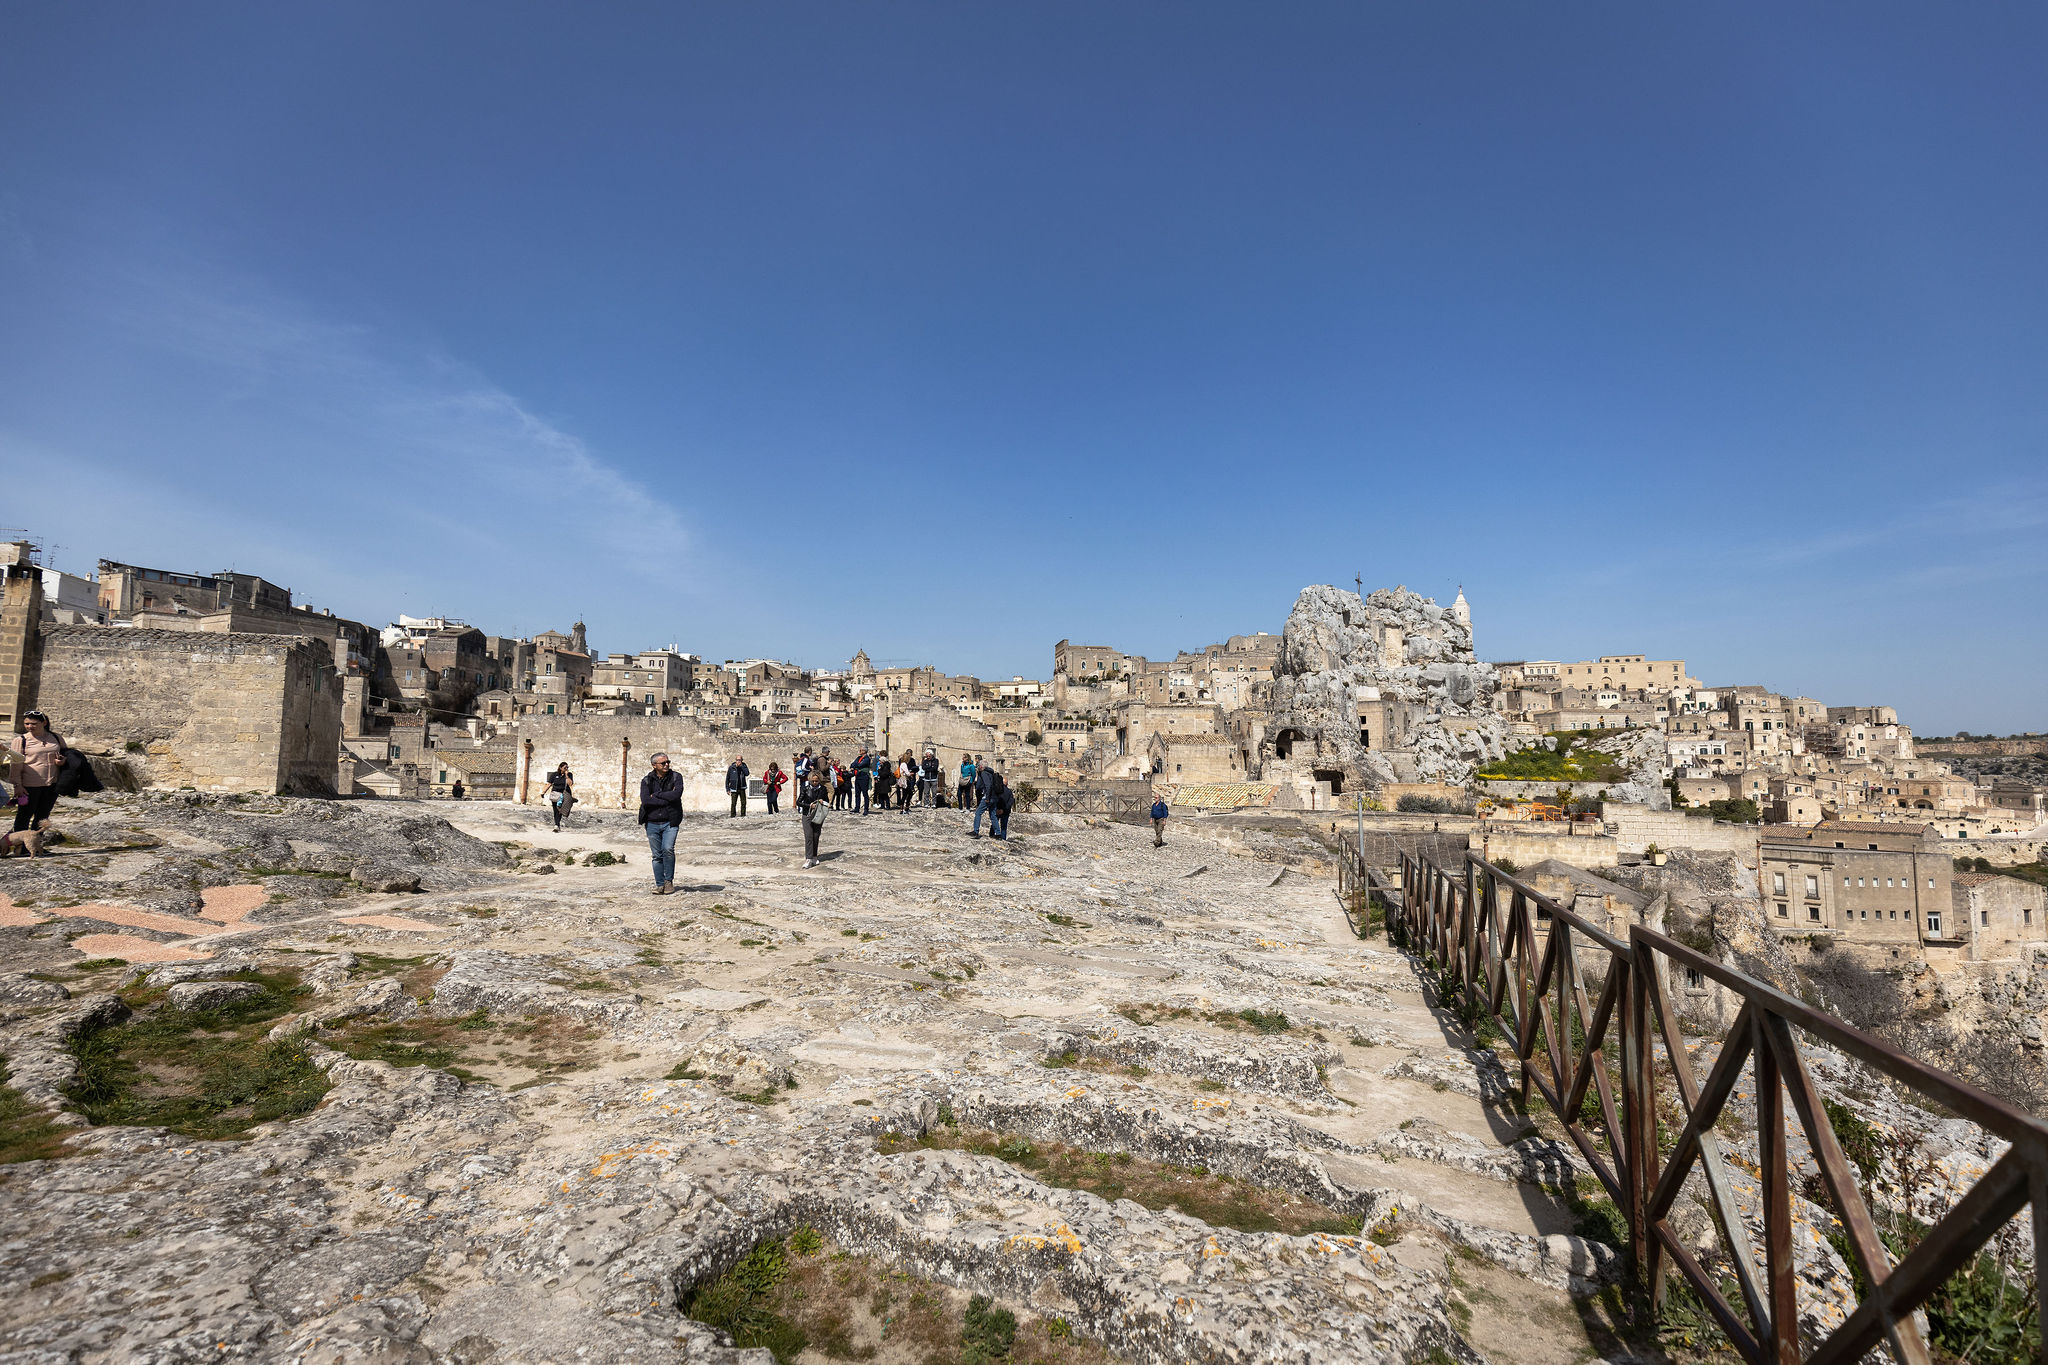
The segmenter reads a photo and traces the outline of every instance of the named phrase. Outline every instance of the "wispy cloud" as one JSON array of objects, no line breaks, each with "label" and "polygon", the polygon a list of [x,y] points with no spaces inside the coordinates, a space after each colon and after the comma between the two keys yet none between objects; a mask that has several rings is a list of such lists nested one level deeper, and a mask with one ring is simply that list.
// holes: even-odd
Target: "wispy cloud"
[{"label": "wispy cloud", "polygon": [[1942,497],[1903,503],[1897,512],[1850,529],[1751,538],[1738,553],[1739,561],[1770,573],[1838,562],[1857,573],[1859,584],[1947,586],[2043,570],[2038,546],[2048,525],[2048,479],[2027,479],[1986,487],[1965,497]]},{"label": "wispy cloud", "polygon": [[327,319],[256,281],[193,265],[107,277],[71,296],[96,315],[86,321],[113,397],[88,450],[68,449],[62,430],[17,430],[1,439],[14,450],[42,449],[47,463],[68,464],[139,497],[93,497],[95,554],[118,558],[173,554],[170,565],[211,569],[233,562],[271,576],[298,575],[295,587],[364,613],[439,610],[497,615],[480,623],[500,630],[589,612],[596,616],[646,569],[651,545],[675,568],[675,588],[701,577],[682,571],[692,543],[683,512],[557,421],[456,358],[367,324]]}]

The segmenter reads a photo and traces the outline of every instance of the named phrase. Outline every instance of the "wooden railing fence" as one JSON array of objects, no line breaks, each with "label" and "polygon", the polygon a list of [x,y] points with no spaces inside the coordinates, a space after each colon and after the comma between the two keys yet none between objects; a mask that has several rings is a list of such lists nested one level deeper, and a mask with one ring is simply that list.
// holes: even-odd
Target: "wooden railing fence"
[{"label": "wooden railing fence", "polygon": [[[1623,940],[1472,853],[1454,868],[1403,852],[1397,883],[1353,852],[1340,866],[1339,897],[1347,906],[1382,904],[1391,937],[1426,961],[1461,1008],[1490,1015],[1515,1047],[1523,1105],[1539,1093],[1629,1223],[1631,1259],[1653,1313],[1661,1307],[1671,1271],[1688,1283],[1743,1358],[1758,1365],[1831,1364],[1859,1359],[1881,1343],[1901,1365],[1929,1365],[1932,1359],[1913,1312],[1983,1250],[2015,1216],[2029,1209],[2035,1252],[2048,1245],[2048,1125],[1881,1040],[1638,923]],[[1895,1264],[1802,1054],[1802,1038],[1818,1039],[2011,1144],[2001,1157]],[[1802,1133],[1865,1289],[1854,1312],[1819,1340],[1801,1341],[1794,1257],[1790,1122]],[[1671,970],[1687,970],[1728,990],[1741,1005],[1704,1080],[1697,1078],[1668,985]],[[1737,1202],[1737,1181],[1716,1128],[1746,1071],[1752,1086],[1759,1172],[1741,1171],[1741,1190],[1758,1189],[1763,1237],[1758,1246]],[[1733,1283],[1732,1299],[1669,1224],[1674,1202],[1694,1169],[1701,1171]],[[2048,1330],[2042,1331],[2041,1365],[2048,1365]]]}]

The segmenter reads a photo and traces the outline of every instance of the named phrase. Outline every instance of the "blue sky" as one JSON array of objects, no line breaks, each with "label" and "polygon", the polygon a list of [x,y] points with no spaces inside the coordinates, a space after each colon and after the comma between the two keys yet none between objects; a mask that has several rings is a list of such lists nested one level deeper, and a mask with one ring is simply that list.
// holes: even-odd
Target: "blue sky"
[{"label": "blue sky", "polygon": [[0,522],[34,529],[73,570],[100,558],[257,572],[368,621],[437,611],[519,634],[587,619],[595,645],[840,662],[853,650],[991,676],[1042,675],[1061,635],[1159,655],[1282,622],[1301,585],[1353,579],[1472,598],[1484,657],[1685,656],[1709,681],[1765,683],[1841,703],[1894,702],[1923,733],[2048,725],[2048,95],[2040,78],[2048,15],[2040,6],[952,5],[179,5],[12,5],[0,37]]}]

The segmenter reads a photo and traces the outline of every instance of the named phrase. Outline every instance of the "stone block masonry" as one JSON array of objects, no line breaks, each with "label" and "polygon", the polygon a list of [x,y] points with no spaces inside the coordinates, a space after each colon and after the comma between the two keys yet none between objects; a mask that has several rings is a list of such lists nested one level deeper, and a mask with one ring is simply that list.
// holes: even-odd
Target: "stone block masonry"
[{"label": "stone block masonry", "polygon": [[[566,760],[575,776],[578,802],[597,808],[637,810],[639,781],[649,770],[653,753],[667,752],[674,770],[685,779],[684,808],[696,811],[725,811],[729,804],[724,785],[725,770],[734,756],[743,757],[756,781],[772,759],[789,771],[795,752],[828,746],[840,761],[852,759],[860,741],[821,741],[815,736],[754,731],[716,731],[686,717],[609,716],[584,713],[572,715],[527,715],[510,732],[519,748],[521,767],[515,771],[511,800],[525,802],[538,805],[546,798],[546,774]],[[782,790],[785,806],[794,798],[793,785]],[[750,810],[762,810],[757,793]]]},{"label": "stone block masonry", "polygon": [[125,757],[153,788],[324,795],[334,793],[343,697],[329,644],[291,635],[209,634],[61,625],[42,630],[38,703],[70,741],[83,750]]}]

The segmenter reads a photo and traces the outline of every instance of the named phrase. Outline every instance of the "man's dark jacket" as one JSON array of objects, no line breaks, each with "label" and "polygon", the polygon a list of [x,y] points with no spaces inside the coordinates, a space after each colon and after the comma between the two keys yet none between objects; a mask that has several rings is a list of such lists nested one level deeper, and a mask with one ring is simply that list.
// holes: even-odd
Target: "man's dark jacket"
[{"label": "man's dark jacket", "polygon": [[725,791],[730,792],[744,792],[747,788],[747,781],[751,770],[743,763],[729,765],[725,779]]},{"label": "man's dark jacket", "polygon": [[650,772],[642,778],[639,793],[639,824],[681,824],[682,820],[681,800],[685,784],[679,773],[671,770],[665,774]]}]

